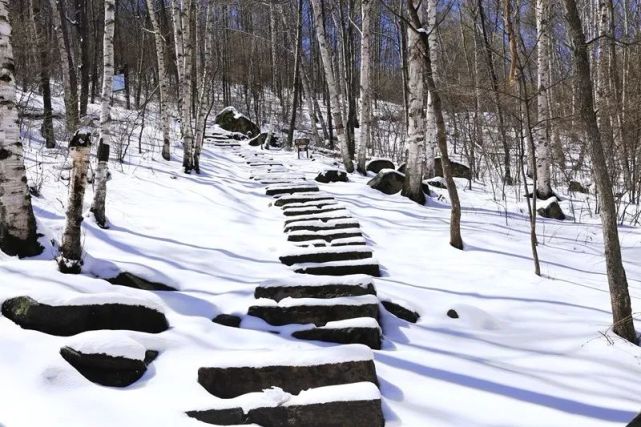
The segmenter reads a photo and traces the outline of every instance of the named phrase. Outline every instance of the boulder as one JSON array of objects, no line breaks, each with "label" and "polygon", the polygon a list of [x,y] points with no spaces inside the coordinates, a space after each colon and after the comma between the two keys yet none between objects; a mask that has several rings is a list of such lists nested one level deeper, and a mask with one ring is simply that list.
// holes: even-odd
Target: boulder
[{"label": "boulder", "polygon": [[324,299],[348,296],[377,295],[372,282],[364,286],[349,284],[340,284],[340,281],[337,277],[336,284],[315,285],[307,286],[303,284],[299,286],[258,286],[255,290],[254,294],[255,298],[266,298],[278,301],[288,297],[295,298],[322,298]]},{"label": "boulder", "polygon": [[320,326],[332,321],[365,317],[371,317],[378,320],[379,312],[378,304],[363,304],[359,305],[337,304],[335,305],[297,305],[289,307],[283,306],[275,306],[257,305],[249,307],[248,314],[263,319],[268,323],[275,326],[280,326],[290,324],[306,324],[311,323]]},{"label": "boulder", "polygon": [[344,182],[348,182],[348,178],[346,172],[335,169],[328,169],[330,170],[325,170],[319,173],[315,180],[322,183]]},{"label": "boulder", "polygon": [[263,132],[254,137],[247,142],[251,146],[262,146],[265,142],[268,134]]},{"label": "boulder", "polygon": [[406,163],[402,163],[397,169],[398,172],[405,174],[407,165]]},{"label": "boulder", "polygon": [[312,340],[342,344],[363,344],[368,346],[373,349],[381,350],[381,334],[379,328],[363,327],[346,327],[344,328],[316,328],[301,330],[293,332],[292,336],[299,339]]},{"label": "boulder", "polygon": [[569,184],[568,187],[568,192],[578,193],[589,194],[589,189],[581,184],[580,182],[572,180]]},{"label": "boulder", "polygon": [[403,306],[397,303],[390,301],[381,301],[386,310],[395,316],[399,318],[407,321],[412,323],[416,323],[420,317],[418,313]]},{"label": "boulder", "polygon": [[380,400],[350,400],[348,401],[335,401],[302,405],[294,405],[253,408],[246,412],[241,408],[216,409],[201,411],[188,411],[187,415],[202,422],[217,425],[233,425],[250,424],[271,427],[297,426],[314,427],[340,426],[363,427],[384,427],[384,421]]},{"label": "boulder", "polygon": [[443,177],[435,177],[424,181],[424,184],[426,184],[433,187],[443,189],[447,189],[447,185]]},{"label": "boulder", "polygon": [[239,327],[241,322],[241,318],[238,316],[226,314],[218,314],[212,321],[219,324],[230,327]]},{"label": "boulder", "polygon": [[167,285],[157,282],[153,282],[128,272],[123,272],[112,278],[106,280],[112,284],[135,288],[144,290],[161,291],[175,291],[176,289]]},{"label": "boulder", "polygon": [[89,354],[80,352],[68,346],[61,348],[60,353],[62,357],[80,373],[86,378],[92,382],[102,385],[114,387],[125,387],[137,381],[146,371],[149,364],[158,356],[158,352],[151,350],[146,351],[145,360],[140,360],[117,356],[113,356],[102,353],[97,353]]},{"label": "boulder", "polygon": [[541,216],[545,218],[549,218],[559,220],[565,220],[566,217],[561,208],[556,198],[554,200],[546,203],[545,205],[537,208],[537,213]]},{"label": "boulder", "polygon": [[368,186],[389,195],[399,193],[402,189],[405,176],[401,173],[392,169],[389,169],[378,172],[376,176],[367,183]]},{"label": "boulder", "polygon": [[385,159],[373,159],[367,163],[366,167],[366,171],[371,172],[378,173],[384,169],[396,169],[394,164],[391,160]]},{"label": "boulder", "polygon": [[233,107],[226,107],[215,117],[214,122],[222,128],[228,131],[241,133],[250,137],[257,136],[260,134],[260,128],[245,116],[239,112]]},{"label": "boulder", "polygon": [[[450,160],[452,172],[452,176],[456,178],[464,178],[470,180],[472,179],[471,171],[469,167],[460,163],[455,162]],[[440,177],[444,177],[443,172],[441,158],[435,158],[435,175]]]},{"label": "boulder", "polygon": [[631,421],[626,427],[641,427],[641,413]]},{"label": "boulder", "polygon": [[19,296],[5,301],[2,305],[2,314],[23,328],[60,336],[69,336],[92,330],[109,329],[114,330],[121,329],[152,333],[159,333],[168,329],[169,325],[164,314],[147,306],[117,303],[74,305],[60,305],[54,306],[41,303],[27,296]]},{"label": "boulder", "polygon": [[452,309],[449,309],[447,312],[447,316],[453,319],[458,319],[459,317],[459,315],[456,310]]}]

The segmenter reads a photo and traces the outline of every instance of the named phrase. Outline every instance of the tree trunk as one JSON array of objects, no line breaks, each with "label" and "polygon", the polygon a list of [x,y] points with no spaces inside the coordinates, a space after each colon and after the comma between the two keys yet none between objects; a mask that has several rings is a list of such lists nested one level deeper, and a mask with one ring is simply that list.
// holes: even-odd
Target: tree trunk
[{"label": "tree trunk", "polygon": [[[435,176],[435,160],[436,154],[438,133],[436,125],[436,115],[434,109],[431,93],[427,90],[426,126],[425,127],[425,167],[424,176],[430,178]],[[436,0],[426,0],[426,6],[427,20],[430,43],[430,50],[429,54],[432,59],[433,74],[435,79],[437,78],[437,71],[436,64],[437,52],[436,13]]]},{"label": "tree trunk", "polygon": [[293,91],[291,116],[289,125],[287,143],[286,148],[291,149],[293,145],[293,141],[297,111],[297,103],[299,95],[300,81],[300,63],[302,59],[301,50],[302,20],[302,0],[299,0],[297,12],[297,22],[295,44],[295,63],[294,68]]},{"label": "tree trunk", "polygon": [[146,0],[148,11],[153,27],[157,61],[159,80],[159,98],[161,117],[161,126],[163,138],[162,155],[163,159],[170,160],[170,120],[167,101],[169,94],[169,78],[165,61],[165,50],[161,27],[155,12],[153,0]]},{"label": "tree trunk", "polygon": [[69,154],[72,160],[72,170],[70,178],[69,196],[66,214],[66,221],[60,253],[58,260],[59,270],[64,273],[78,274],[81,270],[82,260],[82,245],[81,224],[83,220],[83,203],[87,180],[91,139],[91,131],[87,129],[82,129],[76,132],[69,144]]},{"label": "tree trunk", "polygon": [[360,129],[360,137],[358,153],[358,170],[361,174],[366,175],[366,165],[367,151],[371,144],[371,121],[372,117],[371,106],[372,99],[371,82],[371,73],[372,63],[371,48],[372,0],[362,0],[362,17],[361,40],[361,73],[360,78],[361,94]]},{"label": "tree trunk", "polygon": [[22,144],[19,137],[18,114],[16,104],[15,79],[13,73],[14,66],[11,42],[11,29],[8,10],[8,0],[0,0],[0,137],[0,250],[9,255],[17,255],[21,257],[39,255],[43,249],[38,242],[36,223],[31,203],[31,199],[27,183]]},{"label": "tree trunk", "polygon": [[68,133],[74,132],[77,128],[78,124],[78,104],[77,81],[73,60],[69,50],[69,42],[66,24],[63,20],[65,14],[62,0],[51,0],[52,18],[57,41],[58,52],[61,63],[64,91],[64,96],[66,125],[66,129]]},{"label": "tree trunk", "polygon": [[[407,32],[408,56],[408,94],[409,102],[408,115],[409,119],[408,128],[408,137],[409,153],[406,168],[402,194],[421,205],[425,203],[425,196],[422,185],[425,147],[424,86],[424,57],[429,54],[423,51],[424,46],[421,42],[418,31],[420,27],[420,21],[418,26],[414,27],[408,25]],[[420,7],[420,0],[408,0],[408,8],[414,10]]]},{"label": "tree trunk", "polygon": [[537,48],[537,94],[538,122],[533,131],[537,173],[536,194],[538,198],[544,200],[553,196],[551,184],[551,172],[549,106],[548,96],[549,80],[549,74],[548,70],[550,51],[549,38],[550,28],[550,0],[536,0],[536,21],[538,41]]},{"label": "tree trunk", "polygon": [[80,102],[79,106],[80,116],[83,117],[87,112],[88,99],[89,95],[90,72],[90,57],[89,34],[89,26],[86,8],[87,8],[87,4],[86,0],[76,0],[77,22],[77,27],[80,38],[80,46],[81,58],[79,67],[80,71]]},{"label": "tree trunk", "polygon": [[340,142],[342,158],[346,171],[350,173],[355,169],[350,158],[347,139],[344,124],[341,104],[339,90],[332,68],[331,54],[329,49],[325,27],[322,17],[321,10],[321,0],[312,0],[312,4],[314,12],[314,17],[317,36],[323,65],[325,72],[325,77],[328,87],[332,108],[332,115],[335,128]]},{"label": "tree trunk", "polygon": [[100,135],[97,155],[98,163],[96,171],[94,197],[92,207],[92,211],[99,226],[103,228],[108,228],[105,210],[107,187],[109,154],[111,141],[111,119],[110,115],[111,109],[112,86],[114,71],[114,48],[113,44],[115,25],[115,0],[105,0],[105,13],[103,45],[103,79],[101,99],[100,130]]},{"label": "tree trunk", "polygon": [[50,64],[48,53],[49,49],[47,37],[47,30],[44,21],[44,17],[40,9],[40,0],[30,0],[30,16],[32,23],[33,33],[35,37],[35,46],[40,68],[39,71],[40,85],[43,101],[43,120],[41,128],[41,134],[45,141],[46,148],[54,148],[56,144],[53,128],[50,76],[49,70]]},{"label": "tree trunk", "polygon": [[631,304],[626,275],[622,262],[614,200],[596,115],[594,108],[593,87],[590,72],[589,57],[581,20],[578,13],[575,0],[564,0],[569,35],[572,42],[572,48],[575,70],[577,96],[579,104],[580,116],[586,131],[591,151],[593,170],[596,181],[597,190],[601,196],[601,215],[607,273],[613,316],[613,331],[623,338],[636,344],[637,339],[632,316]]}]

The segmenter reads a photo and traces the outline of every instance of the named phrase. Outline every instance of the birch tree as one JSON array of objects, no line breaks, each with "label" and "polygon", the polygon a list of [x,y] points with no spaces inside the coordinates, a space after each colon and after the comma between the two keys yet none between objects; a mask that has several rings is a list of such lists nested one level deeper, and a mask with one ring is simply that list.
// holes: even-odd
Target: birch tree
[{"label": "birch tree", "polygon": [[[423,191],[422,184],[425,147],[424,87],[424,62],[423,57],[425,53],[418,33],[422,28],[408,25],[407,32],[408,62],[408,137],[409,153],[406,167],[405,178],[402,191],[403,195],[420,204],[425,204],[425,195]],[[415,9],[420,7],[421,0],[408,0],[408,6]]]},{"label": "birch tree", "polygon": [[95,176],[95,186],[92,210],[98,225],[103,228],[108,228],[105,209],[108,173],[108,166],[111,138],[111,106],[112,86],[114,71],[114,50],[113,45],[115,25],[115,0],[104,0],[105,12],[105,17],[103,41],[103,80],[101,100],[100,129],[99,145],[97,153],[98,163]]},{"label": "birch tree", "polygon": [[564,0],[569,37],[572,43],[572,49],[575,73],[575,85],[579,107],[579,114],[586,132],[591,152],[593,171],[598,192],[601,196],[601,216],[607,276],[609,286],[613,320],[613,331],[623,338],[633,343],[637,343],[637,337],[633,322],[631,304],[626,275],[622,262],[621,251],[618,233],[616,212],[611,183],[606,164],[604,151],[601,141],[600,131],[594,107],[593,89],[587,45],[580,17],[574,0]]},{"label": "birch tree", "polygon": [[21,256],[35,256],[43,251],[37,240],[36,223],[31,203],[31,199],[27,183],[22,144],[19,137],[18,116],[16,105],[16,96],[13,53],[11,43],[11,27],[8,11],[8,0],[0,0],[0,249],[7,254]]},{"label": "birch tree", "polygon": [[60,256],[58,258],[58,264],[60,272],[77,274],[81,272],[82,258],[81,224],[83,220],[83,207],[84,197],[87,181],[91,135],[91,130],[87,128],[82,128],[75,133],[69,144],[69,154],[72,160],[72,168],[70,180],[68,203],[66,213],[66,220]]},{"label": "birch tree", "polygon": [[361,73],[360,77],[361,95],[360,128],[360,137],[358,153],[358,171],[365,176],[366,172],[366,163],[367,151],[371,144],[371,123],[372,117],[371,104],[372,100],[371,87],[371,70],[372,66],[371,47],[371,38],[372,4],[372,0],[362,0],[361,8],[362,12],[361,45]]},{"label": "birch tree", "polygon": [[534,130],[536,174],[537,179],[536,186],[536,196],[541,199],[547,199],[553,196],[551,184],[550,128],[549,100],[548,100],[550,49],[550,0],[536,0],[536,23],[538,40],[537,49],[537,97],[538,123]]},{"label": "birch tree", "polygon": [[39,66],[40,88],[42,93],[43,107],[43,120],[41,128],[41,134],[45,141],[47,148],[54,148],[56,144],[53,128],[51,92],[50,77],[49,73],[50,63],[48,50],[47,30],[44,21],[44,17],[40,8],[40,0],[30,0],[30,14],[32,26],[32,30],[35,36],[35,43],[36,55],[39,59]]},{"label": "birch tree", "polygon": [[[435,176],[435,162],[437,142],[437,138],[436,119],[434,110],[433,101],[431,93],[427,90],[427,99],[425,137],[425,177],[431,177]],[[436,0],[423,0],[425,4],[427,19],[427,29],[430,42],[430,57],[432,58],[433,74],[436,79],[437,71],[436,63],[437,51],[436,15],[437,9]]]},{"label": "birch tree", "polygon": [[312,0],[313,12],[316,31],[322,63],[324,70],[325,79],[327,83],[332,110],[332,115],[333,121],[340,144],[342,158],[346,171],[351,173],[354,169],[353,163],[350,157],[346,132],[345,131],[341,103],[339,86],[338,85],[332,69],[332,61],[328,43],[325,25],[321,11],[321,0]]},{"label": "birch tree", "polygon": [[159,84],[160,88],[159,97],[161,117],[161,126],[163,138],[162,157],[166,160],[170,160],[170,119],[167,102],[169,93],[169,78],[165,61],[165,46],[161,28],[154,7],[154,0],[146,0],[148,11],[153,28],[158,70]]}]

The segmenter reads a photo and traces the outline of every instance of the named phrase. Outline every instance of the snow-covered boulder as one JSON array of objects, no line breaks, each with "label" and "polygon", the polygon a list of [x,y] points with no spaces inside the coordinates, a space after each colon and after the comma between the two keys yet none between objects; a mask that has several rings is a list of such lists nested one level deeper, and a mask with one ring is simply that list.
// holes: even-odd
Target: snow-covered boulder
[{"label": "snow-covered boulder", "polygon": [[388,300],[382,300],[381,302],[385,309],[390,313],[399,318],[407,321],[412,323],[416,323],[420,317],[417,312],[398,303]]},{"label": "snow-covered boulder", "polygon": [[168,329],[169,325],[165,316],[159,307],[139,298],[125,297],[115,294],[90,294],[73,299],[55,301],[39,302],[28,296],[15,297],[5,301],[2,305],[2,314],[23,328],[35,330],[53,335],[64,336],[69,336],[87,331],[105,329],[122,329],[153,333],[159,333]]},{"label": "snow-covered boulder", "polygon": [[324,183],[341,182],[348,182],[348,178],[346,172],[335,169],[329,169],[323,171],[319,173],[315,179],[318,182]]},{"label": "snow-covered boulder", "polygon": [[215,124],[219,125],[221,128],[231,132],[238,132],[251,137],[256,136],[260,134],[260,128],[248,118],[233,107],[230,106],[225,108],[218,113],[214,120]]},{"label": "snow-covered boulder", "polygon": [[121,272],[117,276],[107,279],[107,281],[113,284],[145,290],[162,291],[174,291],[177,289],[159,282],[155,282],[141,277],[129,272]]},{"label": "snow-covered boulder", "polygon": [[[452,176],[455,178],[462,178],[470,180],[472,179],[471,171],[469,167],[463,164],[450,160]],[[442,166],[441,158],[435,158],[435,175],[440,177],[444,177]]]},{"label": "snow-covered boulder", "polygon": [[229,314],[219,314],[211,321],[218,324],[230,327],[239,327],[242,319],[238,316]]},{"label": "snow-covered boulder", "polygon": [[573,180],[569,182],[568,188],[568,192],[574,193],[578,193],[589,194],[589,189],[578,181]]},{"label": "snow-covered boulder", "polygon": [[551,198],[541,202],[538,202],[542,204],[537,207],[537,213],[541,216],[545,218],[549,218],[559,220],[565,220],[566,216],[562,210],[557,198],[552,196]]},{"label": "snow-covered boulder", "polygon": [[366,171],[371,172],[378,173],[384,169],[395,169],[395,165],[391,160],[387,159],[373,159],[367,163],[366,167]]},{"label": "snow-covered boulder", "polygon": [[399,193],[402,189],[405,175],[393,169],[383,169],[373,178],[367,183],[368,186],[389,195]]}]

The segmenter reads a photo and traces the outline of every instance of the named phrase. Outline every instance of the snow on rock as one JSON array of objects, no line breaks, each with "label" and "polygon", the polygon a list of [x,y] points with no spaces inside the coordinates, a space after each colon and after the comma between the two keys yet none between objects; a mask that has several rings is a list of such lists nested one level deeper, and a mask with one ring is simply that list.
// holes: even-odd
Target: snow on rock
[{"label": "snow on rock", "polygon": [[260,298],[255,301],[254,306],[273,307],[284,307],[311,306],[324,306],[347,305],[357,306],[371,304],[378,304],[378,300],[376,296],[372,295],[361,295],[357,296],[353,296],[330,298],[294,298],[290,297],[284,298],[279,301],[265,298]]},{"label": "snow on rock", "polygon": [[121,331],[100,330],[96,331],[90,331],[79,334],[65,341],[65,345],[83,354],[104,354],[114,357],[122,357],[135,360],[144,360],[146,351],[145,347],[137,341],[131,338],[127,333]]},{"label": "snow on rock", "polygon": [[285,287],[308,286],[323,286],[339,284],[350,285],[366,288],[372,285],[373,281],[371,276],[360,274],[350,275],[338,277],[334,276],[310,276],[292,275],[277,279],[268,280],[260,284],[261,287]]},{"label": "snow on rock", "polygon": [[301,248],[291,249],[281,254],[282,257],[289,257],[316,254],[348,253],[372,253],[372,249],[368,247],[364,247],[360,245],[354,246],[341,246],[337,247],[317,248]]},{"label": "snow on rock", "polygon": [[360,317],[358,318],[346,319],[342,320],[332,321],[327,323],[323,326],[317,327],[320,329],[331,329],[354,328],[372,328],[380,330],[380,326],[376,319],[369,317]]},{"label": "snow on rock", "polygon": [[166,312],[157,298],[153,294],[149,294],[149,298],[145,298],[129,295],[124,295],[120,293],[108,293],[89,293],[77,295],[53,295],[51,294],[39,296],[37,300],[40,303],[55,306],[78,306],[91,305],[118,304],[136,306],[142,306],[162,313]]}]

